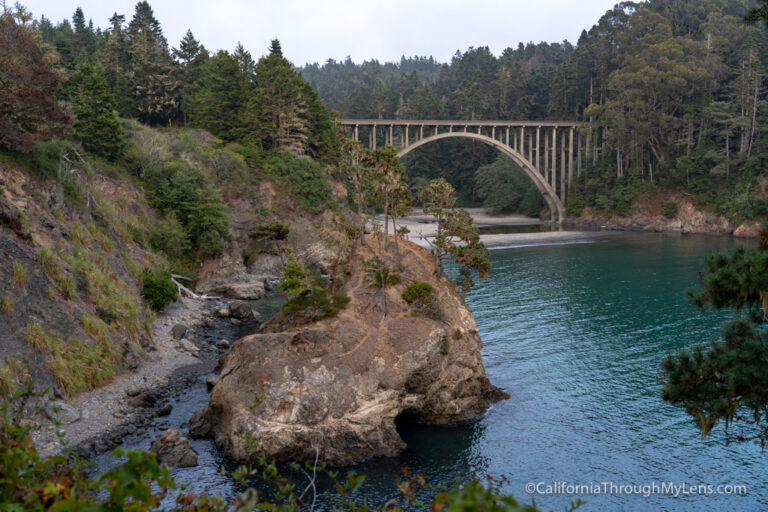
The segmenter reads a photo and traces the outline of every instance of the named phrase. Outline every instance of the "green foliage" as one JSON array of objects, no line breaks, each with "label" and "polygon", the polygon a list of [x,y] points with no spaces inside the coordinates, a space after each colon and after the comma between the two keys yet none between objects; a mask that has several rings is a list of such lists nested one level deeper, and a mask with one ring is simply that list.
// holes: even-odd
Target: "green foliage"
[{"label": "green foliage", "polygon": [[147,304],[156,311],[160,311],[167,305],[175,301],[178,297],[178,287],[172,282],[170,271],[164,270],[154,272],[147,268],[145,268],[142,275],[142,279],[143,285],[142,294]]},{"label": "green foliage", "polygon": [[435,291],[431,284],[420,281],[414,281],[408,285],[402,293],[402,297],[408,304],[412,304],[418,300],[427,300],[431,298],[435,292]]},{"label": "green foliage", "polygon": [[479,167],[475,173],[475,190],[479,198],[483,200],[483,206],[498,211],[518,213],[529,216],[538,216],[544,206],[544,201],[539,191],[522,169],[518,166],[508,157],[500,155],[493,163]]},{"label": "green foliage", "polygon": [[674,218],[677,214],[678,207],[676,202],[670,201],[664,201],[661,205],[661,212],[664,217],[668,219]]},{"label": "green foliage", "polygon": [[309,271],[301,261],[297,260],[292,251],[286,251],[287,263],[280,265],[284,273],[284,278],[280,283],[280,288],[285,292],[288,299],[281,309],[283,316],[292,318],[296,321],[306,321],[311,322],[334,316],[347,305],[350,299],[346,296],[335,294],[319,284],[318,280],[311,277]]},{"label": "green foliage", "polygon": [[54,70],[56,56],[42,46],[38,35],[25,24],[4,12],[0,17],[0,54],[3,58],[0,68],[0,81],[3,85],[0,89],[0,110],[3,114],[0,118],[0,149],[27,152],[34,149],[38,142],[61,136],[71,120],[68,111],[52,97],[55,89],[63,80],[63,76]]},{"label": "green foliage", "polygon": [[[692,301],[700,307],[709,306],[716,309],[731,309],[737,313],[736,318],[723,326],[722,332],[723,340],[713,342],[708,346],[699,346],[668,356],[662,364],[664,387],[662,393],[664,399],[674,404],[682,405],[694,419],[703,436],[707,436],[720,420],[725,423],[726,439],[739,441],[757,439],[763,447],[768,439],[768,341],[765,328],[766,313],[768,309],[768,246],[765,242],[768,238],[764,233],[760,249],[752,250],[739,246],[730,253],[713,255],[706,262],[705,270],[699,277],[701,291],[688,291]],[[729,434],[729,427],[735,423],[745,423],[752,428],[752,434],[745,434],[746,428],[737,434]],[[744,414],[743,409],[749,410],[752,414]]]},{"label": "green foliage", "polygon": [[[218,189],[207,183],[203,175],[198,171],[179,161],[172,161],[160,169],[148,169],[145,174],[146,184],[151,200],[151,204],[170,217],[171,213],[184,228],[191,244],[202,257],[212,257],[221,253],[225,245],[231,238],[229,231],[229,218]],[[176,235],[175,245],[169,248],[175,252],[179,249],[180,237]],[[169,224],[162,225],[164,229],[173,229],[173,221],[169,219]]]},{"label": "green foliage", "polygon": [[12,279],[19,289],[25,289],[28,282],[28,272],[26,267],[23,263],[16,259],[13,264],[13,270]]},{"label": "green foliage", "polygon": [[70,79],[69,86],[71,93],[71,108],[76,117],[74,128],[77,137],[85,149],[95,154],[103,156],[110,160],[115,160],[119,158],[124,150],[123,129],[116,112],[116,102],[108,87],[102,71],[88,62],[82,62],[77,68]]},{"label": "green foliage", "polygon": [[441,337],[440,342],[440,350],[442,355],[447,355],[449,354],[450,346],[450,342],[447,335],[443,334]]},{"label": "green foliage", "polygon": [[150,233],[150,243],[153,249],[161,251],[174,260],[181,260],[188,252],[190,248],[189,240],[186,232],[183,226],[178,220],[173,212],[170,212],[153,226]]},{"label": "green foliage", "polygon": [[369,286],[380,288],[384,288],[401,283],[401,277],[399,272],[395,269],[389,267],[377,256],[366,261],[364,265],[366,281]]},{"label": "green foliage", "polygon": [[290,317],[296,320],[312,322],[335,316],[340,311],[344,309],[350,300],[347,296],[336,294],[322,287],[316,287],[312,294],[301,295],[295,296],[282,305],[281,311],[284,316]]},{"label": "green foliage", "polygon": [[454,331],[453,335],[454,339],[459,340],[463,338],[463,333],[461,329],[460,328],[456,328]]},{"label": "green foliage", "polygon": [[290,232],[290,225],[287,224],[280,221],[270,221],[257,224],[251,227],[248,234],[250,238],[257,240],[285,240]]},{"label": "green foliage", "polygon": [[27,327],[27,334],[25,340],[39,352],[49,356],[48,366],[62,388],[71,396],[75,395],[84,390],[96,388],[111,380],[116,373],[122,357],[120,352],[106,335],[106,330],[102,331],[94,343],[90,344],[73,337],[63,340],[58,335],[48,334],[40,323],[32,322]]},{"label": "green foliage", "polygon": [[286,253],[287,261],[285,264],[281,264],[281,269],[285,275],[279,285],[289,299],[304,295],[312,294],[314,286],[310,277],[310,272],[302,262],[296,258],[294,252],[290,251]]},{"label": "green foliage", "polygon": [[326,166],[320,162],[305,158],[297,158],[286,152],[269,151],[255,154],[255,162],[266,171],[269,176],[286,185],[288,190],[305,211],[309,213],[318,213],[326,206],[332,194],[332,190],[326,174]]}]

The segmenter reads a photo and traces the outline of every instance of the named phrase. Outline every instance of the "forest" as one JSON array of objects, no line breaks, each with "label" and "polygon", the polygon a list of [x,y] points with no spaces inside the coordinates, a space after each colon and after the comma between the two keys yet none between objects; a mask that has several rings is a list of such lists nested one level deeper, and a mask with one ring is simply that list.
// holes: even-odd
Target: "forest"
[{"label": "forest", "polygon": [[[241,44],[231,51],[208,51],[190,30],[178,44],[170,46],[148,2],[139,2],[131,19],[115,12],[106,28],[95,27],[79,7],[70,20],[55,22],[43,16],[37,20],[22,7],[15,15],[21,24],[35,29],[49,50],[44,56],[60,83],[55,90],[55,99],[69,101],[77,120],[73,128],[85,148],[115,158],[122,156],[118,124],[110,112],[148,124],[200,127],[227,141],[259,149],[283,149],[329,162],[339,150],[329,110],[351,118],[550,120],[583,121],[582,131],[595,134],[599,142],[584,163],[585,170],[569,190],[568,213],[577,217],[586,207],[599,212],[629,216],[635,204],[654,199],[692,198],[697,207],[724,215],[736,222],[768,215],[763,177],[766,152],[765,82],[768,40],[761,28],[745,25],[743,16],[754,4],[747,0],[657,0],[619,3],[580,35],[578,42],[521,42],[496,56],[485,46],[458,51],[448,64],[428,56],[403,57],[396,63],[333,61],[296,68],[284,58],[276,40],[265,57],[256,60]],[[515,165],[482,143],[448,139],[428,145],[403,158],[414,195],[433,178],[444,177],[457,189],[461,203],[537,215],[544,204],[535,188]]]},{"label": "forest", "polygon": [[[586,171],[569,191],[568,214],[577,215],[585,208],[622,215],[630,215],[633,203],[660,196],[691,196],[698,207],[726,215],[735,221],[768,215],[762,179],[766,161],[766,125],[765,82],[768,40],[762,27],[746,26],[742,18],[756,4],[746,0],[652,0],[648,2],[621,2],[602,16],[593,27],[584,30],[576,43],[521,43],[507,48],[497,57],[485,46],[456,53],[449,63],[440,64],[427,57],[402,58],[399,63],[334,61],[306,66],[300,70],[328,107],[350,118],[549,120],[574,120],[584,122],[582,130],[601,134],[595,160],[585,161]],[[404,158],[412,186],[419,187],[427,179],[442,175],[456,187],[465,202],[534,213],[536,190],[503,158],[496,162],[498,152],[479,143],[450,140],[433,143]]]}]

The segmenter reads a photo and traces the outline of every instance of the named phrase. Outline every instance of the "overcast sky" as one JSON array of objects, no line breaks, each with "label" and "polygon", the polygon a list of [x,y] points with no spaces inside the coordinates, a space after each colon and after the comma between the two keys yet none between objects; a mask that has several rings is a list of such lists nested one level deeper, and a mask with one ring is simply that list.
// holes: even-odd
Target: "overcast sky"
[{"label": "overcast sky", "polygon": [[[188,27],[209,50],[232,50],[239,41],[257,58],[266,53],[270,40],[276,37],[280,40],[284,54],[295,66],[330,59],[342,60],[349,56],[357,63],[365,60],[398,61],[401,55],[434,56],[439,62],[447,62],[457,50],[464,51],[470,47],[488,46],[496,56],[505,48],[521,42],[560,42],[566,39],[575,43],[583,29],[589,29],[616,0],[304,0],[149,0],[171,46],[177,46]],[[86,19],[92,19],[95,26],[105,28],[113,12],[125,14],[128,21],[132,17],[136,0],[27,0],[22,2],[38,19],[42,14],[56,22],[70,18],[77,6],[83,7]]]}]

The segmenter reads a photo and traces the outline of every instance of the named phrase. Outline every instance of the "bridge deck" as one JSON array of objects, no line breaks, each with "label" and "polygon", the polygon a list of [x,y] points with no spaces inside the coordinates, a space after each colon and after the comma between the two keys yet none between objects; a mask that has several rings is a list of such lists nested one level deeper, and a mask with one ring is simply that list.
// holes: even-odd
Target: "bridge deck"
[{"label": "bridge deck", "polygon": [[573,128],[578,127],[581,123],[573,121],[504,121],[482,120],[415,120],[393,119],[340,119],[340,124],[348,126],[352,126],[356,125],[363,126],[386,126],[390,125],[399,126],[444,126],[499,127],[560,127]]}]

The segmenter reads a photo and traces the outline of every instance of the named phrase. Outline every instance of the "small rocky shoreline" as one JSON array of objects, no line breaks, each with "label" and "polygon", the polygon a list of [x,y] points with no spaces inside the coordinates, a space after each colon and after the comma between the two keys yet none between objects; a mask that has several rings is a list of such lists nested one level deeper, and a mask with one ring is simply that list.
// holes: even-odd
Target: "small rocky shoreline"
[{"label": "small rocky shoreline", "polygon": [[[114,449],[128,436],[142,436],[151,431],[180,427],[167,424],[166,418],[172,411],[174,400],[191,387],[200,385],[203,380],[215,381],[214,372],[221,356],[237,338],[258,328],[258,315],[247,302],[222,300],[201,301],[183,298],[167,307],[154,323],[153,330],[154,348],[138,368],[122,374],[105,387],[85,393],[66,403],[57,401],[47,404],[44,413],[32,419],[43,427],[32,435],[41,455],[58,455],[69,449],[80,457],[91,458]],[[56,418],[60,424],[56,425],[51,418]]]}]

